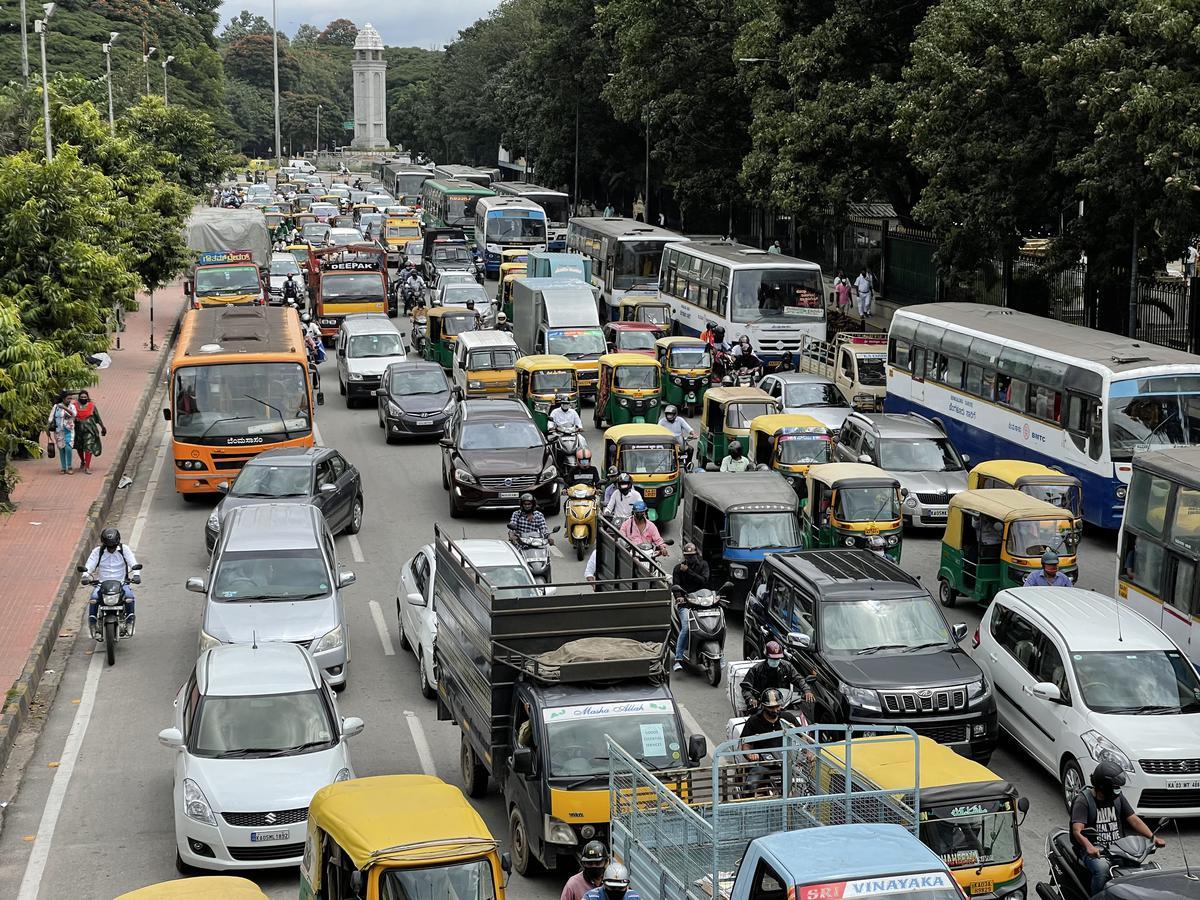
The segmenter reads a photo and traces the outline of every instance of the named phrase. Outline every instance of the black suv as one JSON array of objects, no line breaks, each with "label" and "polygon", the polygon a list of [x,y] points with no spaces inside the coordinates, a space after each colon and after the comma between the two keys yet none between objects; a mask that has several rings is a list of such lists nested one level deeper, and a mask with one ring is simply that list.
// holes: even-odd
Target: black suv
[{"label": "black suv", "polygon": [[541,509],[551,516],[561,511],[561,500],[553,454],[525,406],[515,400],[477,399],[460,402],[453,411],[442,439],[442,484],[449,492],[450,516],[457,519],[467,509],[516,509],[521,493],[531,493]]},{"label": "black suv", "polygon": [[997,742],[997,711],[991,685],[975,662],[958,645],[968,632],[965,624],[948,625],[937,603],[917,581],[889,560],[861,549],[831,549],[767,555],[747,602],[744,629],[745,658],[761,658],[764,643],[779,640],[792,663],[803,673],[816,675],[814,718],[819,722],[881,726],[905,726],[986,764]]}]

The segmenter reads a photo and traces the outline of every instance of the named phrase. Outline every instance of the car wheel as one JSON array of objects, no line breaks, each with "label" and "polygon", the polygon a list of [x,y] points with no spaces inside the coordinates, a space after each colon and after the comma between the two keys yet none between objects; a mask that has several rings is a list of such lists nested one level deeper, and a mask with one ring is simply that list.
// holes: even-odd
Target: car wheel
[{"label": "car wheel", "polygon": [[939,578],[939,600],[942,606],[947,608],[951,608],[955,607],[957,599],[957,591],[951,587],[947,579]]},{"label": "car wheel", "polygon": [[344,678],[340,684],[332,685],[333,690],[337,693],[340,694],[344,692],[348,686],[348,664],[343,664],[343,674]]},{"label": "car wheel", "polygon": [[531,877],[539,873],[541,867],[533,855],[529,840],[529,836],[524,819],[519,809],[514,807],[510,814],[510,841],[512,848],[513,865],[516,872],[524,877]]},{"label": "car wheel", "polygon": [[449,513],[451,518],[456,519],[463,517],[463,511],[456,499],[453,490],[450,490],[448,494],[449,500]]},{"label": "car wheel", "polygon": [[478,799],[486,796],[488,785],[488,773],[485,767],[481,764],[464,736],[460,741],[460,770],[466,792],[470,797]]},{"label": "car wheel", "polygon": [[427,699],[433,699],[436,695],[436,690],[428,680],[423,650],[418,652],[419,675],[419,683],[422,696]]},{"label": "car wheel", "polygon": [[397,597],[397,617],[399,642],[402,649],[407,651],[412,649],[406,634],[403,621],[401,607],[401,600]]},{"label": "car wheel", "polygon": [[339,377],[339,392],[342,396],[346,396],[347,394],[346,386]]},{"label": "car wheel", "polygon": [[183,876],[188,876],[197,874],[198,870],[184,862],[181,855],[177,849],[175,860],[175,866],[177,873]]},{"label": "car wheel", "polygon": [[345,532],[351,535],[355,535],[359,533],[361,529],[364,508],[363,499],[360,493],[354,500],[350,515],[350,519],[346,527]]},{"label": "car wheel", "polygon": [[385,428],[384,418],[380,409],[378,419],[378,426],[381,430]]},{"label": "car wheel", "polygon": [[1076,795],[1084,789],[1085,783],[1081,768],[1076,760],[1072,757],[1068,757],[1062,764],[1060,775],[1064,802],[1068,810],[1070,810]]},{"label": "car wheel", "polygon": [[442,486],[444,490],[449,490],[450,486],[445,465],[443,459],[443,464],[441,468],[441,476]]}]

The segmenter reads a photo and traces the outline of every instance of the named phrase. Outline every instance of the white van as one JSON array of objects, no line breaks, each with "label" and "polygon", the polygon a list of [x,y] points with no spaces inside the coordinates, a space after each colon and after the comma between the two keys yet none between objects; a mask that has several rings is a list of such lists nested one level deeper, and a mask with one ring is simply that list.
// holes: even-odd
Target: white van
[{"label": "white van", "polygon": [[407,352],[403,337],[385,314],[378,313],[346,315],[340,326],[335,341],[336,363],[340,392],[346,399],[347,407],[352,406],[355,400],[364,399],[374,403],[374,391],[379,388],[382,375],[390,363],[405,361]]},{"label": "white van", "polygon": [[304,159],[293,159],[289,161],[289,167],[300,173],[307,174],[313,174],[317,171],[314,164]]}]

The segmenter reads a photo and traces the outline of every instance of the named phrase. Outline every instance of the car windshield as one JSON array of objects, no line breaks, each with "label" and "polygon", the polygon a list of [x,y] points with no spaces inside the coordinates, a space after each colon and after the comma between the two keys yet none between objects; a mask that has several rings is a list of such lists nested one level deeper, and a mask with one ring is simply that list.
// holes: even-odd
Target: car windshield
[{"label": "car windshield", "polygon": [[302,233],[304,240],[310,243],[324,243],[328,240],[329,227],[321,223],[311,223],[303,226]]},{"label": "car windshield", "polygon": [[472,351],[468,356],[467,367],[469,371],[513,369],[516,359],[516,351],[508,349],[499,349],[495,350]]},{"label": "car windshield", "polygon": [[861,355],[857,356],[858,379],[861,384],[865,386],[882,387],[886,386],[885,356],[881,354],[867,356]]},{"label": "car windshield", "polygon": [[1193,714],[1200,713],[1200,685],[1196,671],[1185,657],[1177,650],[1078,652],[1070,654],[1085,705],[1094,712],[1121,715]]},{"label": "car windshield", "polygon": [[995,865],[1015,861],[1019,855],[1018,829],[1013,800],[1006,799],[955,803],[931,808],[922,803],[919,839],[952,868]]},{"label": "car windshield", "polygon": [[487,450],[528,449],[540,447],[544,444],[541,434],[531,421],[516,420],[469,423],[464,426],[459,443],[459,450]]},{"label": "car windshield", "polygon": [[346,246],[353,243],[358,243],[363,241],[363,235],[356,229],[331,229],[329,236],[329,242],[335,246]]},{"label": "car windshield", "polygon": [[961,460],[949,441],[944,438],[915,438],[905,439],[894,438],[880,440],[879,457],[879,467],[891,471],[932,472],[961,471],[963,467]]},{"label": "car windshield", "polygon": [[1071,552],[1064,547],[1064,536],[1070,525],[1069,520],[1065,519],[1041,519],[1019,520],[1010,523],[1008,527],[1007,550],[1010,555],[1020,557],[1040,557],[1047,548],[1063,553]]},{"label": "car windshield", "polygon": [[321,281],[321,297],[324,302],[352,302],[357,301],[372,302],[384,299],[385,295],[383,279],[378,273],[348,273],[337,272],[323,274]]},{"label": "car windshield", "polygon": [[510,564],[487,567],[479,567],[478,571],[485,576],[492,585],[499,587],[525,587],[534,584],[529,572],[525,567],[517,564]]},{"label": "car windshield", "polygon": [[465,306],[468,300],[475,301],[477,309],[486,308],[491,301],[485,290],[472,279],[456,279],[447,283],[444,278],[445,287],[443,298],[443,304],[447,306]]},{"label": "car windshield", "polygon": [[435,263],[457,263],[468,264],[472,261],[470,255],[464,247],[458,246],[444,247],[435,247],[433,254],[433,259]]},{"label": "car windshield", "polygon": [[793,436],[785,435],[779,439],[777,447],[779,462],[786,465],[799,465],[819,463],[829,462],[830,442],[829,436],[824,435],[797,435]]},{"label": "car windshield", "polygon": [[645,474],[659,474],[674,473],[677,467],[675,445],[663,446],[628,446],[621,448],[618,465],[619,470],[632,475]]},{"label": "car windshield", "polygon": [[738,512],[729,515],[729,547],[742,549],[791,548],[799,547],[800,543],[795,514],[790,512]]},{"label": "car windshield", "polygon": [[615,333],[617,349],[621,351],[648,350],[654,350],[658,334],[652,331],[620,330]]},{"label": "car windshield", "polygon": [[256,293],[261,289],[258,269],[254,266],[199,266],[195,274],[195,293],[206,295],[233,295],[251,293]]},{"label": "car windshield", "polygon": [[308,466],[272,465],[265,461],[254,460],[244,467],[229,491],[230,496],[241,497],[277,498],[281,497],[304,496],[309,494],[312,476],[311,470]]},{"label": "car windshield", "polygon": [[836,503],[834,511],[834,518],[844,523],[883,521],[894,520],[900,516],[900,500],[896,488],[891,486],[865,487],[839,488],[836,493]]},{"label": "car windshield", "polygon": [[1042,500],[1062,509],[1078,514],[1081,507],[1080,490],[1078,486],[1062,484],[1024,484],[1021,488],[1022,492],[1032,497]]},{"label": "car windshield", "polygon": [[486,858],[442,866],[425,865],[409,868],[384,867],[380,879],[380,900],[495,900],[496,894],[490,863]]},{"label": "car windshield", "polygon": [[1135,452],[1159,447],[1200,444],[1200,375],[1179,375],[1115,381],[1111,384],[1108,415],[1110,450],[1113,460],[1130,460]]},{"label": "car windshield", "polygon": [[444,375],[441,371],[427,370],[403,370],[392,373],[389,383],[389,390],[393,396],[421,395],[438,394],[448,392],[448,386]]},{"label": "car windshield", "polygon": [[845,653],[873,652],[875,648],[907,648],[922,645],[949,645],[950,637],[946,624],[933,600],[927,596],[901,599],[842,601],[824,604],[818,621],[821,632],[821,645],[830,652]]},{"label": "car windshield", "polygon": [[211,598],[218,602],[303,600],[327,596],[331,593],[329,573],[324,557],[318,548],[285,550],[225,552],[220,558],[213,576]]},{"label": "car windshield", "polygon": [[201,699],[190,733],[190,751],[193,755],[211,758],[247,758],[281,756],[327,749],[337,744],[338,735],[328,708],[317,690],[293,693],[241,696],[206,696]]},{"label": "car windshield", "polygon": [[338,207],[332,204],[326,203],[313,203],[310,207],[310,212],[319,217],[326,217],[338,215]]},{"label": "car windshield", "polygon": [[821,274],[819,270],[793,268],[739,270],[733,273],[732,321],[745,323],[810,321],[814,322],[824,320],[822,297]]},{"label": "car windshield", "polygon": [[171,425],[174,438],[184,443],[219,445],[250,443],[261,445],[304,436],[311,431],[311,414],[307,373],[298,363],[273,362],[181,366],[174,372],[172,389],[174,407]]},{"label": "car windshield", "polygon": [[631,390],[650,390],[657,389],[659,385],[659,371],[657,366],[619,365],[614,368],[613,385],[616,389]]},{"label": "car windshield", "polygon": [[752,420],[758,416],[770,414],[777,412],[774,404],[766,401],[752,401],[748,402],[734,402],[727,405],[726,410],[726,428],[748,429]]},{"label": "car windshield", "polygon": [[299,275],[301,271],[295,257],[290,254],[272,257],[270,275],[277,276],[285,276],[289,274]]},{"label": "car windshield", "polygon": [[401,336],[397,333],[384,332],[376,334],[362,334],[350,336],[347,355],[351,358],[375,358],[399,356],[404,356],[405,352]]},{"label": "car windshield", "polygon": [[597,358],[607,351],[602,331],[598,328],[581,328],[577,329],[550,329],[547,334],[547,353],[564,356],[569,359]]},{"label": "car windshield", "polygon": [[550,773],[551,777],[608,776],[609,762],[606,750],[606,735],[649,768],[660,769],[679,765],[682,758],[677,727],[669,702],[652,700],[621,703],[599,703],[590,705],[547,709],[543,711],[546,735],[549,743]]},{"label": "car windshield", "polygon": [[574,370],[539,370],[532,373],[531,384],[531,391],[536,394],[556,394],[560,392],[574,393],[576,389]]},{"label": "car windshield", "polygon": [[673,368],[688,369],[706,369],[712,367],[712,356],[710,351],[704,347],[689,347],[671,348],[669,359],[669,366]]}]

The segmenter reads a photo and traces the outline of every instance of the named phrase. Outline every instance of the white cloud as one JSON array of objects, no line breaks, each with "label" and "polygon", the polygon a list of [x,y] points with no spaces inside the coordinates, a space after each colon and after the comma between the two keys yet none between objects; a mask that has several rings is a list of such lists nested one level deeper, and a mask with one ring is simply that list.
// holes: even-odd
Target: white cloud
[{"label": "white cloud", "polygon": [[[379,31],[385,43],[390,46],[415,46],[427,48],[439,48],[453,41],[459,32],[487,13],[497,4],[497,0],[401,0],[389,3],[381,3],[370,0],[341,0],[335,3],[328,0],[277,0],[278,29],[289,36],[302,24],[308,23],[322,29],[330,20],[347,17],[361,27],[369,22]],[[222,25],[245,9],[271,20],[271,0],[226,0],[221,7]]]}]

